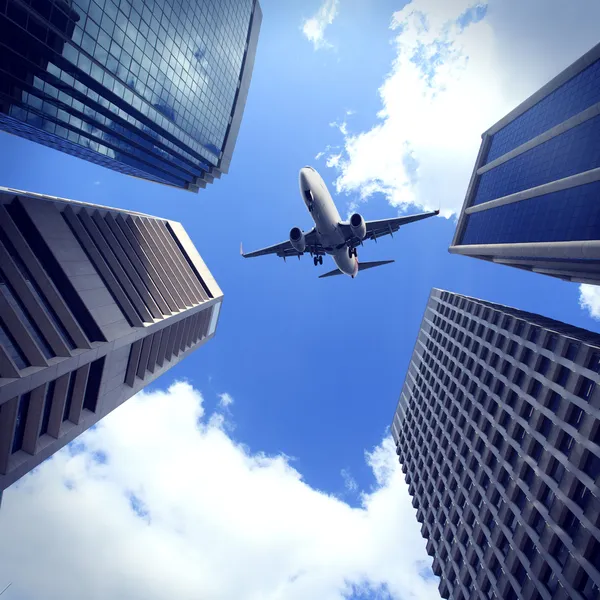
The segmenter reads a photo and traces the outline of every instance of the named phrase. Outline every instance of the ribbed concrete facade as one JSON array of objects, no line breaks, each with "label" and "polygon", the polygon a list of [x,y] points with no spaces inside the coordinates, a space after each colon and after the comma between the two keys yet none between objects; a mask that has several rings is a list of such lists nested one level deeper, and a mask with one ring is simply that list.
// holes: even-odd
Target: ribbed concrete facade
[{"label": "ribbed concrete facade", "polygon": [[598,44],[483,134],[482,141],[450,252],[483,259],[557,277],[569,281],[600,284],[600,205],[597,201],[600,191],[600,44]]},{"label": "ribbed concrete facade", "polygon": [[214,336],[223,295],[180,223],[140,214],[35,194],[0,188],[0,490],[4,489]]},{"label": "ribbed concrete facade", "polygon": [[600,336],[543,317],[488,302],[434,289],[429,299],[392,426],[392,433],[430,556],[434,556],[433,572],[440,577],[440,591],[443,598],[554,599],[596,600],[600,595],[600,387]]}]

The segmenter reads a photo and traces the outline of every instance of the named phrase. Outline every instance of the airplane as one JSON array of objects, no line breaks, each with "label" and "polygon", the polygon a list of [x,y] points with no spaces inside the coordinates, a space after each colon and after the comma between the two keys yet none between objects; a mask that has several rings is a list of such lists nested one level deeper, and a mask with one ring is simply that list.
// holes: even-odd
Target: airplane
[{"label": "airplane", "polygon": [[318,278],[322,278],[345,274],[355,279],[357,272],[395,262],[394,260],[359,262],[357,248],[366,240],[374,240],[385,235],[392,235],[403,225],[438,215],[440,210],[418,214],[366,222],[360,213],[354,213],[347,222],[342,220],[324,181],[317,171],[309,166],[304,166],[299,173],[300,191],[305,204],[316,226],[305,234],[298,226],[290,229],[289,240],[255,251],[246,253],[240,248],[241,255],[245,258],[274,254],[284,259],[309,253],[313,258],[314,266],[322,265],[324,254],[331,255],[338,268],[324,274]]}]

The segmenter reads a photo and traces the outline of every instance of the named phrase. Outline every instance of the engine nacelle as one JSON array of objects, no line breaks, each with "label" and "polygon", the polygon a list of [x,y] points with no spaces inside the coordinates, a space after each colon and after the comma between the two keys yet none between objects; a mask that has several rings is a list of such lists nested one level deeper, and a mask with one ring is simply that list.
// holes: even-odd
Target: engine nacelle
[{"label": "engine nacelle", "polygon": [[293,227],[290,231],[289,238],[292,246],[297,252],[301,253],[305,251],[306,245],[305,236],[301,229],[297,227]]},{"label": "engine nacelle", "polygon": [[360,240],[363,240],[366,236],[366,225],[363,217],[359,213],[355,213],[350,217],[350,222],[351,230],[354,236]]}]

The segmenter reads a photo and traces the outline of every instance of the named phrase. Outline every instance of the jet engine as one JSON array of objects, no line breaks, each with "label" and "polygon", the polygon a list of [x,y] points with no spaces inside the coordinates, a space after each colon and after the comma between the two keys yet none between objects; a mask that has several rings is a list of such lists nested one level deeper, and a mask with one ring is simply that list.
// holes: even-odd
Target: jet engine
[{"label": "jet engine", "polygon": [[300,253],[304,252],[306,245],[305,236],[301,229],[297,227],[293,227],[290,231],[289,238],[292,246],[296,251]]},{"label": "jet engine", "polygon": [[366,225],[363,217],[359,213],[355,213],[350,217],[350,222],[351,230],[354,236],[360,240],[364,239],[366,235]]}]

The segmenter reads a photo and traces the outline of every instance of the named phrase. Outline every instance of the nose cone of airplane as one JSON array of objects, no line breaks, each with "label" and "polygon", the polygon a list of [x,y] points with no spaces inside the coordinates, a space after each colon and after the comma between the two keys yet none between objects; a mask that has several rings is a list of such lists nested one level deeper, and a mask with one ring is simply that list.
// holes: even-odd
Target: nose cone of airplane
[{"label": "nose cone of airplane", "polygon": [[310,169],[306,167],[305,167],[301,169],[300,168],[299,179],[300,186],[302,190],[306,190],[310,189],[309,177]]}]

